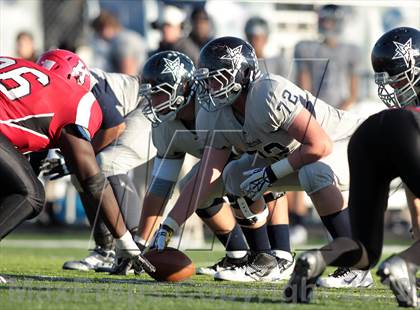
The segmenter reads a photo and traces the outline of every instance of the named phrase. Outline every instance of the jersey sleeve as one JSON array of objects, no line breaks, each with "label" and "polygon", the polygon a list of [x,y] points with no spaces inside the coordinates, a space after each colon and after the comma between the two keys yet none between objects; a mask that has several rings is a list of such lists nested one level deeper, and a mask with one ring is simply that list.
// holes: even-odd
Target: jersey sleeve
[{"label": "jersey sleeve", "polygon": [[106,81],[102,79],[98,79],[98,81],[92,89],[92,92],[97,100],[102,111],[103,117],[102,123],[100,129],[106,129],[111,128],[119,125],[125,121],[122,116],[119,112],[116,107],[118,100],[113,91]]},{"label": "jersey sleeve", "polygon": [[170,121],[166,123],[162,123],[158,126],[152,128],[152,141],[157,151],[157,156],[161,158],[174,159],[180,159],[185,156],[185,152],[178,150],[175,145],[173,137],[174,137],[175,133],[169,126]]},{"label": "jersey sleeve", "polygon": [[225,125],[232,125],[230,124],[226,124],[223,120],[220,119],[219,114],[223,113],[223,109],[213,112],[208,112],[201,108],[196,118],[196,122],[197,134],[200,144],[203,148],[209,146],[218,149],[224,149],[231,148],[232,144],[228,138],[230,127]]},{"label": "jersey sleeve", "polygon": [[93,137],[99,129],[101,125],[102,121],[102,112],[98,102],[95,97],[91,92],[87,92],[79,101],[77,106],[76,117],[74,124],[75,124],[84,128],[89,132],[90,138],[94,138]]},{"label": "jersey sleeve", "polygon": [[268,133],[282,129],[287,131],[290,126],[298,114],[303,108],[301,101],[302,96],[305,96],[305,92],[295,85],[284,79],[280,80],[269,78],[265,78],[258,82],[253,86],[247,99],[247,105],[246,118],[252,118],[254,126],[260,127],[258,129]]}]

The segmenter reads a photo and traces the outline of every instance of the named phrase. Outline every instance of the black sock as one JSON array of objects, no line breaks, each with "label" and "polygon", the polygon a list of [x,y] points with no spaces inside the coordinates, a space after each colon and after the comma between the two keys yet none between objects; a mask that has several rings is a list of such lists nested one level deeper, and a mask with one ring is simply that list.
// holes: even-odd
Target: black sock
[{"label": "black sock", "polygon": [[289,218],[290,224],[291,226],[298,225],[304,225],[305,221],[305,216],[302,216],[297,214],[293,212],[290,212],[289,214]]},{"label": "black sock", "polygon": [[252,228],[242,226],[242,230],[245,236],[249,246],[250,250],[256,253],[266,252],[271,252],[271,249],[267,231],[267,226],[265,223],[264,225],[256,229],[250,229]]},{"label": "black sock", "polygon": [[340,237],[345,237],[350,238],[352,237],[350,220],[348,208],[346,208],[335,213],[328,215],[320,217],[324,225],[327,229],[333,239]]},{"label": "black sock", "polygon": [[227,255],[233,258],[239,258],[238,255],[233,254],[232,252],[238,252],[239,256],[245,256],[248,248],[245,238],[240,226],[236,223],[233,229],[229,233],[223,234],[216,234],[216,236],[220,242],[224,245],[225,249],[226,249]]},{"label": "black sock", "polygon": [[362,245],[358,242],[350,238],[337,238],[325,246],[320,249],[322,255],[326,264],[330,266],[345,267],[355,267],[355,266],[359,269],[367,269],[369,266],[369,262],[363,257],[364,249]]},{"label": "black sock", "polygon": [[289,225],[287,224],[278,224],[276,225],[268,225],[267,227],[267,231],[272,251],[273,250],[279,250],[289,252],[291,252],[290,245],[289,229]]}]

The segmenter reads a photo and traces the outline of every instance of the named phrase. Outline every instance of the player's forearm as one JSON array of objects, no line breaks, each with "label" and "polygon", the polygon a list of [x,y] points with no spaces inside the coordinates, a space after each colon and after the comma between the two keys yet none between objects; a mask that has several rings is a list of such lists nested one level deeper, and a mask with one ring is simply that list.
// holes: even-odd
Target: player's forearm
[{"label": "player's forearm", "polygon": [[295,171],[299,169],[303,166],[317,161],[330,154],[332,150],[332,143],[329,141],[320,141],[316,144],[302,144],[298,149],[293,152],[288,156],[288,161]]},{"label": "player's forearm", "polygon": [[222,175],[217,171],[211,171],[211,173],[204,176],[200,179],[200,175],[191,179],[181,193],[176,203],[171,211],[168,216],[176,222],[180,226],[194,213],[199,206],[205,203],[205,202],[214,190],[218,179]]},{"label": "player's forearm", "polygon": [[96,134],[92,140],[92,145],[96,155],[99,152],[118,138],[124,131],[126,127],[125,123],[122,123],[112,128],[101,130]]}]

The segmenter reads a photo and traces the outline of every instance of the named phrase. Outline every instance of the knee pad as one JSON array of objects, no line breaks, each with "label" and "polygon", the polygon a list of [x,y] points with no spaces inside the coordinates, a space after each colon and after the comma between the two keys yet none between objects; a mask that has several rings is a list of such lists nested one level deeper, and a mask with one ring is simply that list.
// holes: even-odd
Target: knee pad
[{"label": "knee pad", "polygon": [[335,180],[334,173],[330,166],[322,162],[319,161],[306,165],[299,169],[298,173],[299,181],[302,187],[308,195],[312,194],[330,185],[335,184]]},{"label": "knee pad", "polygon": [[282,197],[287,194],[284,192],[271,192],[264,194],[264,196],[263,197],[266,204],[276,200]]},{"label": "knee pad", "polygon": [[224,202],[225,202],[223,198],[215,198],[211,205],[205,208],[196,210],[196,214],[202,219],[207,219],[211,218],[215,215],[220,211],[222,207]]},{"label": "knee pad", "polygon": [[105,176],[102,172],[99,173],[82,181],[79,181],[80,185],[84,192],[90,193],[94,198],[99,199],[100,199],[101,196],[103,191],[109,184],[109,182]]},{"label": "knee pad", "polygon": [[252,200],[246,197],[240,197],[229,195],[228,197],[230,204],[233,209],[237,209],[241,210],[243,217],[238,217],[235,213],[235,217],[238,223],[242,226],[250,226],[256,223],[260,222],[265,221],[269,214],[268,208],[265,206],[264,210],[260,213],[256,214],[251,211],[249,207],[253,202]]}]

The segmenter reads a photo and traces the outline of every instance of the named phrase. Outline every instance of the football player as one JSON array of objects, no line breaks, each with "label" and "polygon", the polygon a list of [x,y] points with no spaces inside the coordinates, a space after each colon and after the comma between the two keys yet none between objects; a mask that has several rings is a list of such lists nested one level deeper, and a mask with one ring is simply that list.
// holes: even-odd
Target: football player
[{"label": "football player", "polygon": [[[315,282],[327,266],[345,266],[367,270],[375,266],[380,259],[383,243],[384,213],[387,207],[390,183],[395,177],[400,177],[409,189],[416,197],[420,197],[420,167],[419,163],[420,151],[420,115],[418,110],[420,89],[420,33],[416,28],[400,27],[387,32],[376,42],[371,57],[379,96],[384,103],[392,109],[380,112],[368,118],[357,130],[351,139],[348,149],[350,172],[350,186],[349,207],[353,236],[336,239],[319,250],[314,250],[303,253],[297,261],[293,276],[285,290],[285,296],[288,302],[310,302]],[[420,263],[420,241],[417,240],[410,248],[385,260],[376,271],[382,282],[388,284],[393,291],[399,305],[405,307],[416,307],[418,303],[417,298],[415,274]]]},{"label": "football player", "polygon": [[[89,75],[83,62],[76,54],[67,57],[65,62],[49,61],[49,70],[36,64],[19,59],[8,57],[0,57],[0,146],[0,169],[2,173],[2,201],[0,205],[0,240],[6,236],[22,222],[36,216],[42,209],[45,198],[43,187],[23,154],[32,151],[39,151],[51,148],[59,148],[84,191],[90,194],[94,202],[100,207],[109,230],[116,239],[116,246],[121,256],[131,258],[135,264],[153,270],[153,266],[143,258],[126,227],[109,184],[97,165],[90,141],[100,126],[102,119],[102,113],[94,96],[83,85],[90,82]],[[70,66],[72,69],[67,77],[63,78],[54,72],[63,66]]]},{"label": "football player", "polygon": [[[115,194],[119,206],[130,232],[135,237],[140,216],[141,201],[139,195],[143,198],[144,192],[137,193],[136,187],[128,176],[128,172],[136,167],[141,166],[147,169],[149,153],[153,153],[153,148],[144,147],[145,142],[149,141],[150,125],[143,115],[138,107],[142,97],[139,94],[139,77],[116,73],[108,73],[98,69],[91,69],[90,74],[90,89],[97,100],[104,115],[100,129],[92,141],[99,167],[108,179]],[[86,257],[80,260],[64,262],[63,268],[73,270],[88,270],[120,272],[125,273],[131,269],[111,270],[114,263],[114,240],[106,226],[101,215],[95,206],[88,207],[91,203],[88,195],[81,190],[80,186],[75,186],[79,191],[90,225],[93,230],[93,235],[96,245],[95,249]],[[63,57],[67,51],[59,50],[52,50],[42,56],[38,62],[44,64],[51,60]],[[60,166],[45,172],[55,178],[65,175],[67,168]],[[65,77],[70,73],[63,69],[60,74]],[[140,191],[144,187],[140,185]]]},{"label": "football player", "polygon": [[[152,134],[153,140],[158,152],[154,162],[153,173],[153,179],[145,198],[139,230],[142,244],[146,245],[156,229],[156,223],[160,223],[160,218],[176,181],[186,152],[201,159],[203,151],[203,145],[196,130],[196,117],[199,107],[195,100],[195,91],[197,86],[193,82],[194,66],[188,57],[180,53],[168,51],[156,54],[147,61],[143,70],[141,92],[144,96],[143,111],[153,124]],[[228,205],[220,198],[225,194],[222,183],[220,178],[204,201],[201,203],[196,212],[200,217],[215,233],[217,237],[226,248],[226,256],[219,262],[211,267],[198,268],[197,273],[213,275],[217,280],[217,275],[221,270],[240,268],[247,260],[247,246],[240,227],[236,221]],[[287,233],[287,206],[281,204],[285,202],[285,198],[277,199],[278,195],[268,194],[264,197],[272,206],[270,221],[275,228],[280,228],[286,231],[271,240],[274,248],[278,249],[278,253],[290,254],[290,247]],[[291,267],[288,275],[275,263],[270,274],[265,280],[279,280],[291,274]],[[201,181],[195,176],[200,164],[197,164],[181,182],[185,184],[188,180],[198,185]],[[249,244],[252,251],[255,245]]]},{"label": "football player", "polygon": [[[254,51],[248,43],[235,37],[222,37],[212,41],[203,48],[200,54],[200,67],[197,76],[204,90],[198,97],[201,105],[197,118],[197,128],[209,134],[202,165],[198,173],[198,178],[203,186],[199,191],[194,190],[194,184],[190,183],[186,186],[174,208],[169,214],[160,232],[161,240],[160,246],[165,247],[164,238],[176,231],[193,210],[184,211],[190,199],[199,203],[206,197],[216,180],[222,177],[227,191],[231,194],[233,207],[239,209],[244,221],[248,221],[248,226],[243,229],[249,243],[257,244],[259,254],[243,270],[223,271],[223,277],[252,278],[258,276],[262,279],[269,268],[259,268],[272,265],[275,258],[267,254],[266,245],[268,241],[264,215],[265,206],[261,198],[271,185],[273,191],[296,190],[304,189],[310,196],[323,222],[333,238],[351,235],[348,213],[344,199],[340,191],[348,188],[348,168],[346,158],[346,149],[349,138],[361,121],[350,114],[333,108],[280,76],[270,75],[260,75]],[[353,286],[368,286],[372,284],[370,272],[344,270],[352,278]],[[239,160],[232,161],[225,167],[233,145],[235,150],[245,152]],[[202,135],[202,139],[208,138]],[[288,257],[289,262],[293,259]]]}]

